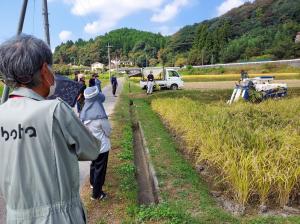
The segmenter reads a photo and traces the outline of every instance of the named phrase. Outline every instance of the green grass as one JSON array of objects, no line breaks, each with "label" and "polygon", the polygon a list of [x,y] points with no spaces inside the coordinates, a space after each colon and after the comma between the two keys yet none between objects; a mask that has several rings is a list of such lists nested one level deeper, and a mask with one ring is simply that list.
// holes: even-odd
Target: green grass
[{"label": "green grass", "polygon": [[2,96],[3,89],[4,87],[2,83],[0,83],[0,96]]},{"label": "green grass", "polygon": [[[115,109],[113,120],[116,125],[117,132],[122,133],[120,138],[116,137],[112,140],[114,145],[121,148],[120,152],[117,156],[121,162],[115,165],[115,174],[117,175],[117,179],[120,181],[119,186],[117,194],[121,195],[125,198],[128,210],[135,210],[136,206],[137,198],[137,184],[135,178],[135,168],[133,160],[134,159],[133,150],[133,132],[131,126],[131,120],[129,108],[128,88],[125,84],[123,92],[120,96],[120,100]],[[134,218],[127,212],[123,219],[124,223],[130,223]]]},{"label": "green grass", "polygon": [[133,132],[131,126],[131,120],[129,108],[128,87],[126,84],[123,91],[119,96],[120,100],[116,106],[112,119],[113,127],[113,132],[111,136],[112,149],[109,156],[108,170],[106,179],[105,190],[108,194],[108,200],[94,204],[90,202],[89,197],[90,197],[89,192],[84,192],[83,198],[89,215],[90,215],[89,223],[105,224],[106,223],[122,223],[127,224],[135,223],[136,217],[135,212],[131,211],[138,211],[137,198],[137,184],[135,178],[135,168],[133,160],[134,159],[133,150]]},{"label": "green grass", "polygon": [[223,102],[227,101],[230,97],[232,93],[232,90],[178,90],[176,91],[165,90],[161,91],[158,91],[153,94],[146,99],[148,101],[152,101],[153,99],[164,98],[178,98],[185,97],[189,98],[193,100],[200,101],[203,103],[210,103],[218,101],[223,101]]}]

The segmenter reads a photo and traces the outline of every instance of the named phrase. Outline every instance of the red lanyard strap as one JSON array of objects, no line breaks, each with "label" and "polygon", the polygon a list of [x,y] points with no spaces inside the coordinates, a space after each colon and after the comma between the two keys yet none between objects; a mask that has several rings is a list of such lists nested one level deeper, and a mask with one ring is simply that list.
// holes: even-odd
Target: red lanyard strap
[{"label": "red lanyard strap", "polygon": [[23,96],[15,95],[10,95],[9,97],[10,99],[19,98],[23,98]]}]

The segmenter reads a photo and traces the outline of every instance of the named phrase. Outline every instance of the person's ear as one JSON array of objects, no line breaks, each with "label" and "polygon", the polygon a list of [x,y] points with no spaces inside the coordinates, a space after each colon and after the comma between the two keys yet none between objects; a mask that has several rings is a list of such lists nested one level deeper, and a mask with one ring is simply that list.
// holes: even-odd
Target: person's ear
[{"label": "person's ear", "polygon": [[47,85],[51,85],[53,77],[53,75],[50,70],[49,71],[48,65],[47,63],[43,63],[42,67],[40,71],[42,80],[43,80],[43,83]]},{"label": "person's ear", "polygon": [[41,72],[41,76],[42,74],[45,78],[47,76],[49,72],[47,63],[43,63],[43,64],[40,71]]},{"label": "person's ear", "polygon": [[46,69],[47,70],[45,66],[46,63],[44,63],[41,68],[40,70],[41,84],[42,82],[43,86],[47,86],[48,85],[47,80],[47,73]]}]

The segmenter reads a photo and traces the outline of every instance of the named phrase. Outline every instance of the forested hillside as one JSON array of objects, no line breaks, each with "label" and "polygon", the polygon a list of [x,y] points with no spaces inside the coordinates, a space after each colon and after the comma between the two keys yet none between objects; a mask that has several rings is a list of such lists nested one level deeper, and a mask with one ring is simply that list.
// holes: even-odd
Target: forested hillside
[{"label": "forested hillside", "polygon": [[148,32],[140,31],[133,29],[124,28],[109,32],[103,36],[99,36],[94,39],[87,41],[80,39],[73,43],[72,41],[68,41],[55,48],[54,59],[55,63],[68,63],[88,65],[97,61],[107,64],[108,61],[107,56],[107,48],[108,44],[112,46],[111,51],[111,58],[114,59],[116,58],[124,60],[131,60],[139,66],[144,66],[145,60],[149,61],[154,60],[154,65],[158,62],[156,59],[159,49],[164,49],[166,46],[167,38],[159,34],[155,34]]},{"label": "forested hillside", "polygon": [[113,45],[112,52],[112,58],[116,57],[134,62],[135,65],[139,66],[163,64],[170,66],[174,65],[179,66],[189,64],[193,65],[217,63],[222,62],[251,61],[273,59],[288,59],[300,57],[300,43],[295,43],[296,32],[300,32],[300,0],[257,0],[252,3],[248,2],[241,6],[232,10],[220,17],[210,20],[204,21],[200,23],[184,27],[170,37],[165,37],[159,34],[135,30],[126,28],[113,31],[103,36],[99,36],[89,41],[84,41],[80,39],[74,43],[70,41],[59,46],[55,50],[55,63],[72,63],[88,65],[95,61],[107,63],[107,47],[108,42]]}]

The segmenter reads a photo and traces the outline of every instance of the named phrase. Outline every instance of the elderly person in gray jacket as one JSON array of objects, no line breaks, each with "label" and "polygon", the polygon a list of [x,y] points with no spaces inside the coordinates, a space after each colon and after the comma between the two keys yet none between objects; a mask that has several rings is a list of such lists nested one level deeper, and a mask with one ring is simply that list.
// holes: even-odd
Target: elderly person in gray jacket
[{"label": "elderly person in gray jacket", "polygon": [[103,104],[105,100],[105,95],[98,91],[100,90],[95,86],[87,88],[84,92],[85,104],[80,114],[80,118],[97,139],[101,140],[101,146],[99,149],[99,155],[96,159],[92,161],[90,169],[90,181],[91,187],[93,191],[91,199],[94,200],[101,200],[106,198],[106,194],[102,188],[104,184],[105,180],[109,151],[111,147],[110,141],[111,127],[106,113]]},{"label": "elderly person in gray jacket", "polygon": [[100,142],[85,128],[69,106],[60,99],[52,100],[45,100],[48,96],[52,95],[55,89],[55,78],[51,68],[52,62],[52,54],[50,48],[42,41],[32,36],[21,34],[0,45],[0,71],[6,84],[14,88],[7,102],[0,106],[0,193],[6,201],[7,213],[7,223],[38,224],[63,224],[67,223],[78,224],[86,223],[84,210],[79,193],[79,171],[78,160],[93,160],[97,158]]}]

